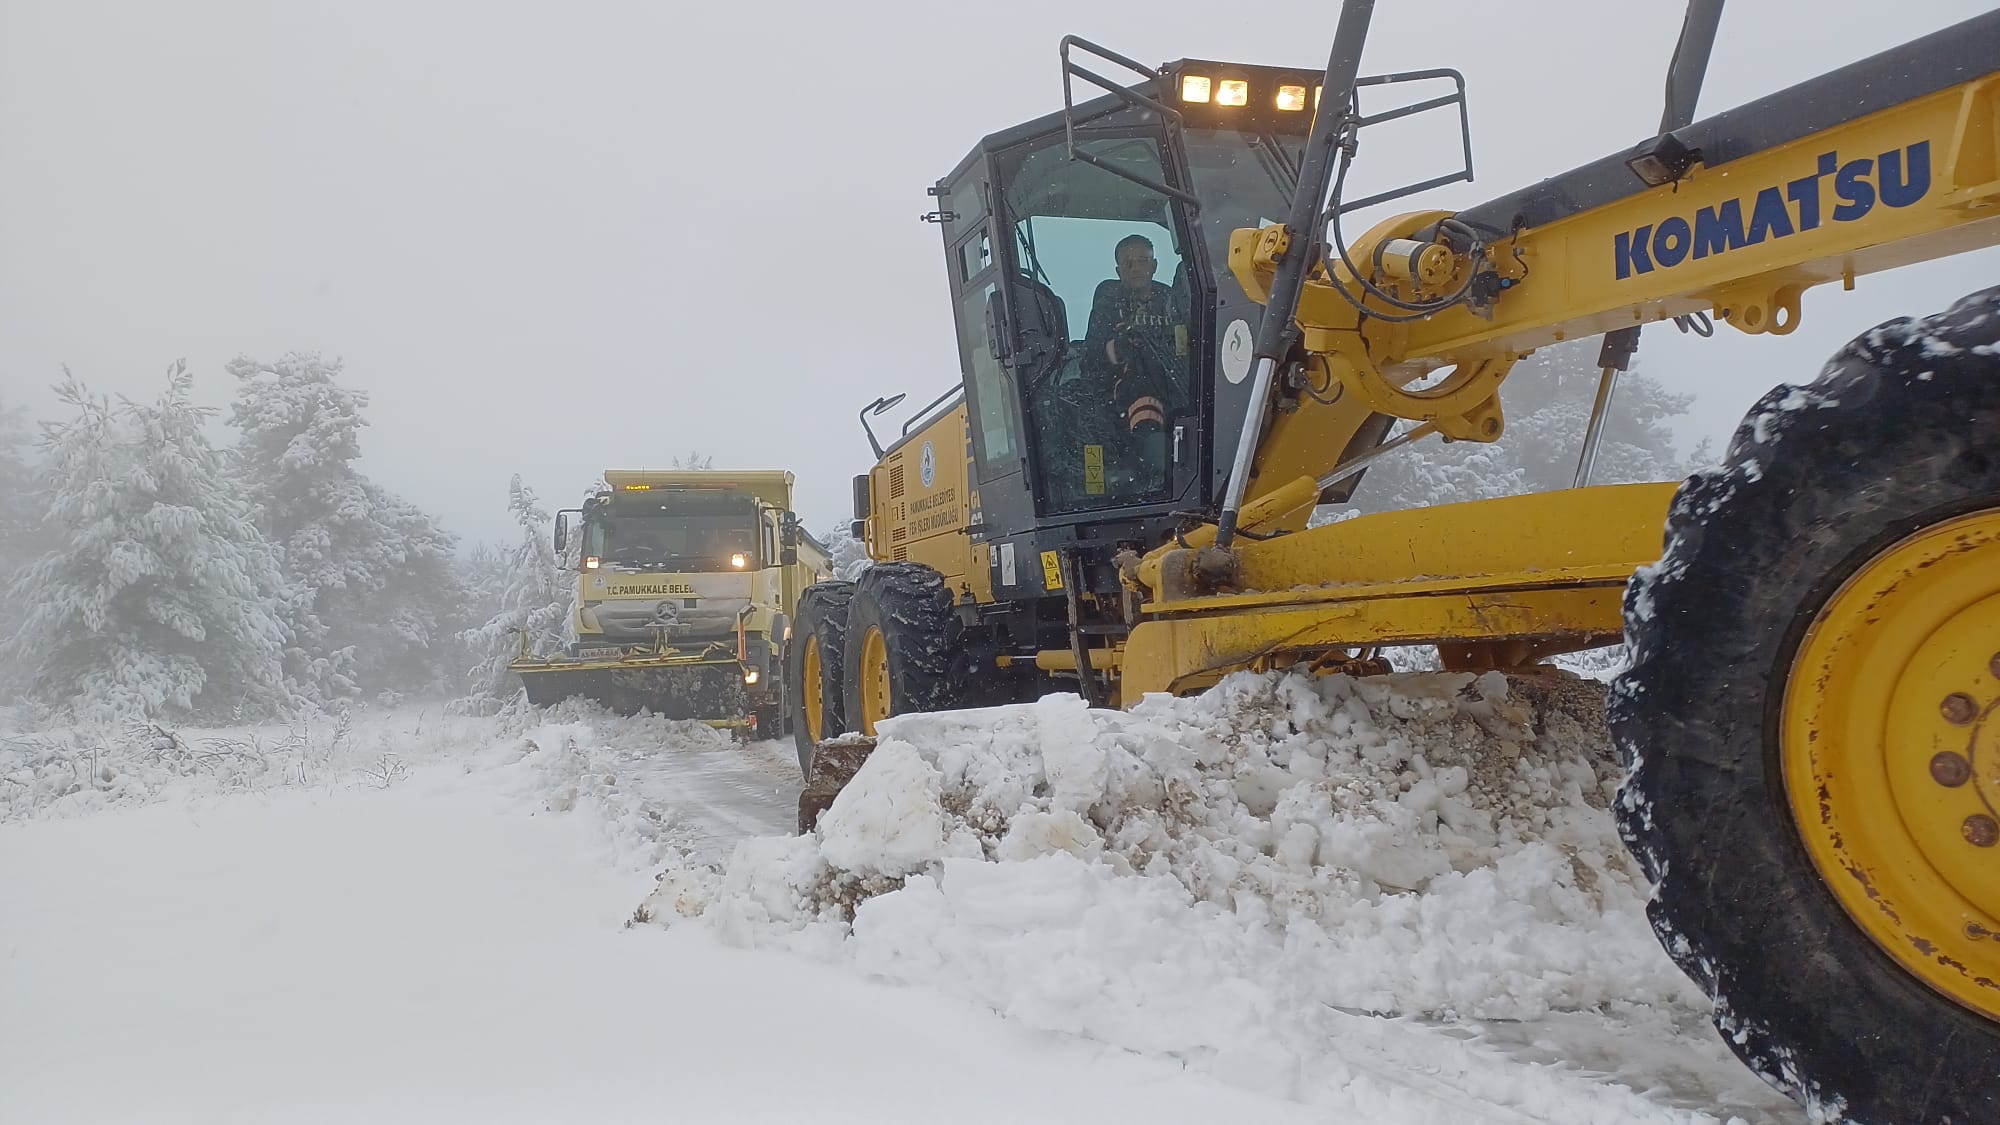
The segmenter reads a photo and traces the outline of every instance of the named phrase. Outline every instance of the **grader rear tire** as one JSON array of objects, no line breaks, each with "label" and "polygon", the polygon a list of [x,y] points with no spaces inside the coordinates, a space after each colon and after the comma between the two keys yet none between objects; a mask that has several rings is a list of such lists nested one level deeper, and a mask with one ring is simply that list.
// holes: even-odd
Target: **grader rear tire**
[{"label": "grader rear tire", "polygon": [[848,613],[855,584],[847,582],[818,582],[803,591],[786,648],[784,668],[784,694],[802,777],[809,782],[813,753],[818,742],[847,732],[842,691],[842,665],[845,651]]},{"label": "grader rear tire", "polygon": [[1648,913],[1669,954],[1716,1000],[1715,1023],[1743,1061],[1822,1119],[1884,1124],[2000,1122],[2000,855],[1992,805],[2000,801],[2000,346],[2000,287],[1972,295],[1932,319],[1891,321],[1846,345],[1812,386],[1773,390],[1735,434],[1724,469],[1689,480],[1672,505],[1663,560],[1633,580],[1624,607],[1633,663],[1612,689],[1609,721],[1629,768],[1616,811],[1627,843],[1658,887]]},{"label": "grader rear tire", "polygon": [[968,677],[961,643],[963,630],[942,575],[926,566],[913,563],[885,563],[870,568],[860,576],[850,608],[844,662],[845,713],[853,730],[873,737],[877,721],[898,714],[952,709],[966,704]]}]

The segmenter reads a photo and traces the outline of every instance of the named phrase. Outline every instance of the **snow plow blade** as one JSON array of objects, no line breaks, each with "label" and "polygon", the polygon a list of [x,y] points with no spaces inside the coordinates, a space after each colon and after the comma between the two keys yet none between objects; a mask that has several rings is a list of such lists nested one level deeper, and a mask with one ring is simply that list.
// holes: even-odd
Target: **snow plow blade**
[{"label": "snow plow blade", "polygon": [[521,659],[509,665],[520,676],[531,705],[544,708],[570,698],[586,698],[624,716],[648,711],[669,719],[702,721],[718,728],[748,730],[752,725],[742,663],[736,659],[651,655],[616,659]]}]

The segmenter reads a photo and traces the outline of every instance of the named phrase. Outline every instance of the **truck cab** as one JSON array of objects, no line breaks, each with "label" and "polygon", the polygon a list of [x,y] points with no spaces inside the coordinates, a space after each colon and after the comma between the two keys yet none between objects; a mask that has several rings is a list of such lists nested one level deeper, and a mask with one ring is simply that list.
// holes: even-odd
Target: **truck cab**
[{"label": "truck cab", "polygon": [[[613,470],[604,473],[604,486],[578,508],[559,513],[555,533],[556,552],[573,560],[578,580],[573,623],[575,638],[563,658],[518,661],[532,699],[585,693],[623,712],[647,709],[676,718],[700,718],[722,725],[743,724],[772,733],[783,724],[780,663],[792,612],[803,589],[832,573],[828,552],[799,526],[791,507],[792,474],[781,471],[679,471]],[[569,516],[579,517],[573,542]]]}]

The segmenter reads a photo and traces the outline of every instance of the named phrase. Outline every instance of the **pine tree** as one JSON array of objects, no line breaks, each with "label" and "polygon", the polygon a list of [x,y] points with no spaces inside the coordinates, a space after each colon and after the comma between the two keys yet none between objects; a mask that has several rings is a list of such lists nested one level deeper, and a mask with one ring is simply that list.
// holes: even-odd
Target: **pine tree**
[{"label": "pine tree", "polygon": [[[1432,437],[1390,454],[1370,468],[1351,501],[1355,510],[1377,512],[1568,488],[1572,483],[1597,389],[1596,340],[1580,340],[1545,348],[1522,360],[1508,376],[1500,391],[1507,428],[1497,443],[1445,442]],[[1600,484],[1680,479],[1710,455],[1704,445],[1685,457],[1677,451],[1670,419],[1687,412],[1692,396],[1674,393],[1636,366],[1619,378],[1590,482]],[[1335,513],[1323,509],[1317,522],[1324,522]]]},{"label": "pine tree", "polygon": [[33,474],[28,458],[31,442],[30,428],[20,408],[7,406],[0,401],[0,552],[18,548],[27,542],[36,518],[33,506]]},{"label": "pine tree", "polygon": [[[1315,526],[1367,512],[1379,512],[1571,488],[1600,377],[1595,364],[1597,340],[1574,341],[1545,348],[1522,360],[1503,382],[1501,396],[1507,428],[1497,443],[1445,442],[1431,437],[1389,454],[1368,470],[1349,506],[1323,506],[1312,518]],[[1674,393],[1636,366],[1619,378],[1589,483],[1604,484],[1678,480],[1713,458],[1705,440],[1686,456],[1678,454],[1670,422],[1689,408],[1692,396]],[[1557,658],[1561,664],[1600,676],[1622,659],[1622,646]],[[1393,650],[1391,659],[1403,671],[1437,667],[1435,650],[1423,647]]]},{"label": "pine tree", "polygon": [[343,365],[311,353],[289,353],[272,363],[239,357],[227,366],[239,383],[230,421],[240,434],[235,464],[265,534],[277,545],[287,581],[301,593],[286,609],[294,640],[286,656],[286,673],[299,689],[320,701],[361,694],[412,692],[441,686],[448,676],[448,643],[463,596],[451,563],[455,541],[430,516],[375,484],[356,470],[367,395],[338,381]]},{"label": "pine tree", "polygon": [[286,633],[276,610],[283,586],[271,549],[258,534],[203,430],[213,411],[191,403],[191,378],[182,362],[169,369],[167,390],[150,405],[122,399],[116,407],[69,375],[55,390],[74,417],[42,427],[42,477],[51,545],[17,577],[11,588],[26,610],[22,626],[0,649],[0,658],[29,668],[28,697],[86,720],[218,718],[271,713],[287,702],[279,674]]},{"label": "pine tree", "polygon": [[849,524],[844,523],[834,528],[822,541],[828,550],[833,574],[839,580],[852,581],[872,564],[863,541],[853,535]]},{"label": "pine tree", "polygon": [[510,481],[509,509],[521,529],[521,539],[504,556],[497,607],[484,623],[461,634],[465,645],[478,659],[469,674],[474,695],[494,699],[510,696],[518,687],[508,665],[522,649],[524,634],[527,651],[541,656],[561,650],[572,638],[575,583],[554,552],[551,537],[551,517],[517,473]]},{"label": "pine tree", "polygon": [[[38,532],[41,510],[34,473],[28,457],[31,445],[30,429],[21,410],[0,404],[0,575],[18,575],[39,547]],[[19,630],[23,606],[11,595],[4,581],[0,581],[0,637],[12,636]],[[0,667],[0,702],[13,697],[23,669],[13,665]]]},{"label": "pine tree", "polygon": [[482,622],[488,620],[501,609],[508,582],[509,552],[490,543],[480,542],[461,554],[459,566],[460,576],[459,584],[464,593],[465,601],[461,616],[468,620]]}]

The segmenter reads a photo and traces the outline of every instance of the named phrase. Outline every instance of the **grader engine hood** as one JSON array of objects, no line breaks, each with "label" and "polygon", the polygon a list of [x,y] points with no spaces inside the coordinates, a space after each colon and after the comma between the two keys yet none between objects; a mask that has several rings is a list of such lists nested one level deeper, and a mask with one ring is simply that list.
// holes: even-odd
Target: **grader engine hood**
[{"label": "grader engine hood", "polygon": [[[713,640],[733,637],[743,610],[768,599],[758,597],[761,574],[729,573],[666,574],[601,572],[586,575],[581,588],[580,611],[585,626],[595,625],[607,640],[649,640],[656,628],[665,627],[668,641]],[[754,612],[745,629],[755,630],[758,626]]]}]

